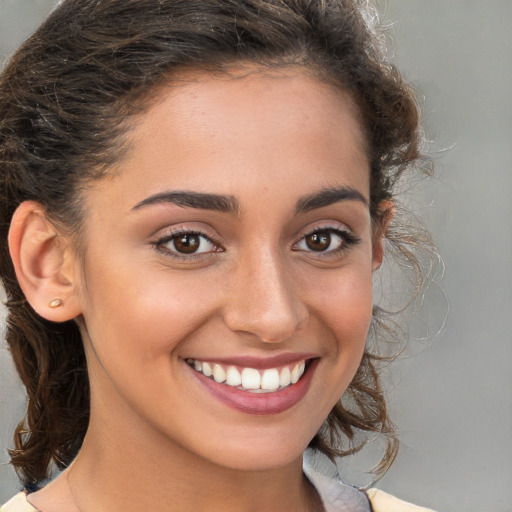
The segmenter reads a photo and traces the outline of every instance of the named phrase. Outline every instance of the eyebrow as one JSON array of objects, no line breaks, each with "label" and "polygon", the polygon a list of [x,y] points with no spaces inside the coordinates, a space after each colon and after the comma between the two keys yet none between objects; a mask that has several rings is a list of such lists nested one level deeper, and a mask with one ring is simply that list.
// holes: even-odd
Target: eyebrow
[{"label": "eyebrow", "polygon": [[339,188],[330,187],[313,194],[305,196],[299,199],[296,204],[296,215],[306,213],[313,210],[331,205],[341,201],[357,201],[362,203],[366,206],[368,206],[368,200],[358,191],[350,187],[337,187]]},{"label": "eyebrow", "polygon": [[156,194],[148,197],[135,205],[131,210],[137,210],[146,206],[165,203],[172,203],[178,206],[215,211],[223,213],[234,213],[238,215],[240,210],[240,206],[238,201],[234,196],[203,193],[188,191],[169,191]]},{"label": "eyebrow", "polygon": [[[134,211],[147,206],[165,203],[171,203],[178,206],[215,211],[223,213],[233,213],[239,215],[240,211],[240,204],[236,197],[229,195],[221,195],[188,191],[167,191],[150,196],[136,204],[131,210]],[[358,201],[368,207],[368,202],[364,196],[356,190],[350,187],[330,187],[299,199],[296,204],[296,215],[303,214],[313,210],[331,205],[341,201]]]}]

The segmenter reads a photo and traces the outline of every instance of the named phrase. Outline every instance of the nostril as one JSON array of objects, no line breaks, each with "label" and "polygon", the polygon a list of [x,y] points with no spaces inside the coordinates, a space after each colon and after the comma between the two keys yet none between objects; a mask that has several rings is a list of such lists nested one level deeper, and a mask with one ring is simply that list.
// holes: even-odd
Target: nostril
[{"label": "nostril", "polygon": [[235,332],[241,332],[253,335],[263,342],[273,343],[277,343],[287,339],[303,327],[307,321],[307,310],[301,307],[300,309],[292,304],[286,303],[276,304],[263,307],[254,303],[254,301],[246,301],[233,304],[224,312],[224,321],[229,328]]}]

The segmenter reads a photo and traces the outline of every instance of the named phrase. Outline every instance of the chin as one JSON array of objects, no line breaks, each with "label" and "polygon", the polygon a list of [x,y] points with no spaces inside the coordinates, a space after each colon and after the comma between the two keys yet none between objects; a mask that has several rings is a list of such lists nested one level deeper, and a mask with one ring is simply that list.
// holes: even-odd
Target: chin
[{"label": "chin", "polygon": [[266,432],[259,429],[249,432],[245,432],[241,435],[232,435],[229,440],[225,439],[221,442],[216,442],[212,439],[207,451],[203,456],[216,465],[240,471],[257,471],[270,470],[284,467],[302,459],[303,454],[317,430],[305,432],[299,432],[286,428],[281,432],[265,428]]}]

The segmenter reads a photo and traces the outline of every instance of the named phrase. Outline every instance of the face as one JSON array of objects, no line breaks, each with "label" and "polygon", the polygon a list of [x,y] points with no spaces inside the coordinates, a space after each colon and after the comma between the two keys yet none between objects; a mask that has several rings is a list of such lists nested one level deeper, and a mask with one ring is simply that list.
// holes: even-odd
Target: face
[{"label": "face", "polygon": [[118,431],[130,429],[130,438],[157,439],[166,450],[181,450],[224,467],[250,469],[277,467],[298,459],[351,381],[363,352],[372,312],[372,272],[376,265],[369,210],[369,170],[360,127],[349,97],[297,70],[218,77],[197,74],[163,91],[160,99],[140,120],[130,135],[130,151],[114,172],[85,192],[85,255],[82,260],[80,296],[92,391],[92,417],[117,422]]}]

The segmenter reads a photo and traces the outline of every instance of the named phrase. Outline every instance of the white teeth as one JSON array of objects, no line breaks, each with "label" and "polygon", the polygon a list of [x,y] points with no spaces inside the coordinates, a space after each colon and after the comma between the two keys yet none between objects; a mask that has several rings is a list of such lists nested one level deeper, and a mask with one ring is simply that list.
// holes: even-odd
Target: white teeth
[{"label": "white teeth", "polygon": [[264,371],[261,380],[261,390],[277,390],[280,386],[280,382],[279,373],[277,369],[269,369]]},{"label": "white teeth", "polygon": [[205,376],[210,377],[212,374],[212,369],[209,363],[205,362],[203,363],[202,364],[202,372]]},{"label": "white teeth", "polygon": [[242,372],[242,386],[246,389],[260,389],[261,379],[260,374],[257,369],[248,368],[244,368]]},{"label": "white teeth", "polygon": [[290,379],[292,384],[294,384],[298,381],[300,376],[299,373],[299,366],[297,365],[292,369]]},{"label": "white teeth", "polygon": [[230,386],[235,387],[240,386],[242,383],[242,378],[239,371],[234,367],[230,366],[227,370],[226,375],[226,384]]},{"label": "white teeth", "polygon": [[219,365],[215,364],[213,368],[213,376],[215,381],[219,383],[223,383],[226,379],[226,373],[224,369]]},{"label": "white teeth", "polygon": [[280,369],[274,368],[264,370],[259,370],[252,368],[243,368],[241,371],[237,368],[233,366],[225,367],[219,364],[215,363],[202,362],[197,360],[187,359],[187,363],[194,368],[197,372],[201,373],[207,377],[211,377],[218,383],[223,383],[229,386],[248,391],[259,393],[271,392],[283,389],[298,382],[305,370],[306,362],[302,361],[298,363],[290,370],[290,367],[286,366]]},{"label": "white teeth", "polygon": [[291,378],[290,371],[288,367],[286,367],[281,371],[280,378],[280,386],[283,387],[289,386],[291,383]]},{"label": "white teeth", "polygon": [[298,364],[292,369],[290,377],[291,383],[294,384],[298,381],[303,374],[305,369],[305,363],[303,360],[302,362]]}]

